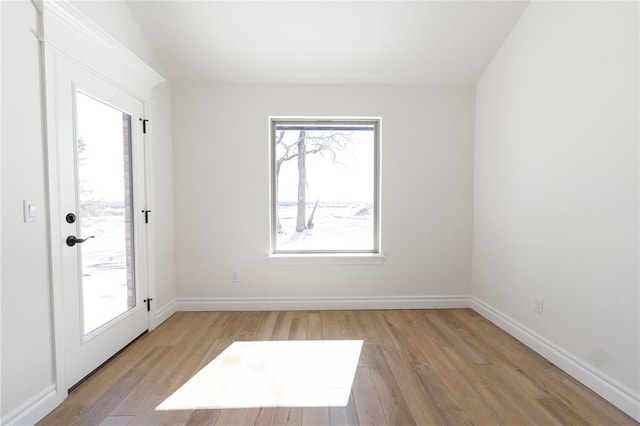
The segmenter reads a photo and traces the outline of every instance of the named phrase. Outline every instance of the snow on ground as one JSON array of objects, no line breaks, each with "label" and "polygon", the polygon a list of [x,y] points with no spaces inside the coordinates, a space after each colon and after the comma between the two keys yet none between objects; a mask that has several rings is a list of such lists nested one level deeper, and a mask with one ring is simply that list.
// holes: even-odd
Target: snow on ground
[{"label": "snow on ground", "polygon": [[[373,232],[373,219],[372,208],[367,205],[319,206],[314,215],[314,225],[312,229],[306,229],[302,232],[295,232],[297,208],[293,206],[279,207],[278,212],[282,228],[277,237],[277,250],[369,250],[373,248],[374,237]],[[305,224],[313,209],[312,205],[306,209]]]},{"label": "snow on ground", "polygon": [[85,335],[128,310],[128,294],[124,215],[119,216],[95,216],[82,219],[82,235],[95,235],[94,239],[89,240],[81,246],[82,253],[83,273],[84,329]]}]

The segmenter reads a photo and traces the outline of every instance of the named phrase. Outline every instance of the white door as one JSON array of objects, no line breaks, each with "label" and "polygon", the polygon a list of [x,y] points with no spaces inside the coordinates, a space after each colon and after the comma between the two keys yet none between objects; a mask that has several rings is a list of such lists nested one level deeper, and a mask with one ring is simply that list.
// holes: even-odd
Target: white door
[{"label": "white door", "polygon": [[65,380],[68,388],[77,383],[148,328],[146,271],[145,228],[144,142],[142,132],[143,102],[67,59],[56,56],[56,96],[58,159],[58,194],[61,240],[63,287]]}]

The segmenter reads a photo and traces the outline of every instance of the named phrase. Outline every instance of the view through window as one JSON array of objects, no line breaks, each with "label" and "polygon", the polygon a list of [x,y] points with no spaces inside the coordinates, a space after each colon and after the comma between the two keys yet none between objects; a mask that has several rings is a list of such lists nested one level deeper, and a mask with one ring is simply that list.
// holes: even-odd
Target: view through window
[{"label": "view through window", "polygon": [[77,92],[76,103],[78,136],[76,153],[77,161],[79,220],[79,235],[96,237],[80,247],[82,270],[82,283],[84,330],[85,336],[120,315],[135,307],[135,295],[132,205],[132,170],[131,161],[132,143],[130,115],[81,92]]},{"label": "view through window", "polygon": [[272,217],[272,252],[280,253],[378,253],[379,247],[378,215],[379,199],[379,119],[321,119],[313,120],[291,119],[271,119]]}]

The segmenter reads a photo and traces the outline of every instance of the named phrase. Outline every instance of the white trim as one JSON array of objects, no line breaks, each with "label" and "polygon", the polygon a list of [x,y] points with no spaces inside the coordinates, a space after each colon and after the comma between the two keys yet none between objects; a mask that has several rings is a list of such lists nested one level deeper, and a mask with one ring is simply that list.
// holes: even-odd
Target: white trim
[{"label": "white trim", "polygon": [[1,419],[2,425],[30,425],[35,424],[56,408],[59,404],[55,385],[51,385],[35,395],[30,399]]},{"label": "white trim", "polygon": [[[60,222],[61,218],[58,166],[59,162],[58,153],[58,144],[50,141],[57,141],[58,130],[56,120],[49,120],[49,116],[56,111],[55,100],[55,89],[56,77],[54,72],[44,71],[45,109],[47,117],[46,129],[47,141],[46,145],[47,201],[49,208],[48,214],[49,236],[50,276],[51,288],[53,333],[54,367],[54,380],[57,385],[57,401],[59,405],[67,398],[66,374],[64,351],[65,332],[64,327],[64,314],[62,274],[61,233]],[[42,49],[44,67],[53,70],[55,62],[55,52],[51,49]]]},{"label": "white trim", "polygon": [[433,309],[456,308],[470,308],[471,296],[401,296],[379,297],[350,297],[318,298],[184,298],[177,299],[177,311],[244,311],[267,310],[356,310],[379,309]]},{"label": "white trim", "polygon": [[175,299],[174,299],[161,308],[157,310],[157,312],[152,318],[149,331],[151,331],[168,319],[177,312],[177,303]]},{"label": "white trim", "polygon": [[340,265],[344,264],[351,265],[379,265],[383,263],[386,257],[384,254],[346,253],[332,253],[330,254],[272,254],[267,256],[267,261],[273,265]]},{"label": "white trim", "polygon": [[[382,252],[381,237],[381,190],[382,186],[381,175],[381,143],[382,117],[341,117],[317,116],[313,117],[295,116],[269,116],[269,179],[270,191],[269,195],[270,241],[270,247],[269,256],[288,255],[320,255],[324,254],[333,255],[352,254],[361,255],[372,254],[380,256]],[[276,150],[276,129],[278,125],[288,125],[295,124],[301,126],[313,126],[317,125],[338,126],[359,125],[372,126],[374,130],[373,141],[374,146],[373,165],[373,230],[373,246],[368,250],[318,250],[301,248],[297,250],[278,250],[277,233],[277,201]],[[336,261],[327,263],[341,263]],[[305,264],[314,264],[319,262],[314,262]]]},{"label": "white trim", "polygon": [[473,296],[471,303],[471,308],[548,360],[627,414],[640,422],[640,394],[622,385],[568,352],[486,303]]},{"label": "white trim", "polygon": [[127,84],[129,90],[133,90],[135,95],[147,99],[151,99],[151,89],[165,80],[162,76],[109,34],[79,11],[69,0],[43,0],[42,7],[35,3],[36,7],[42,9],[43,21],[43,33],[40,37],[47,44],[71,57],[80,59],[82,64],[96,70],[100,70],[108,78],[119,84]]}]

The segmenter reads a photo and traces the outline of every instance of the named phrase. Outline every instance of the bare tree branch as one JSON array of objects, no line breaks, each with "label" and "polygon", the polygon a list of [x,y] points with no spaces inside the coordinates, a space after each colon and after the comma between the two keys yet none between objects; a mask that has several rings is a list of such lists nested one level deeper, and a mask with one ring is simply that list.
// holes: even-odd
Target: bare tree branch
[{"label": "bare tree branch", "polygon": [[[310,228],[308,223],[313,223],[312,219],[306,224],[304,219],[305,215],[306,170],[305,159],[306,155],[318,154],[323,155],[327,154],[331,155],[331,161],[337,164],[338,151],[344,150],[351,141],[351,132],[338,132],[324,131],[316,132],[312,131],[300,130],[297,139],[293,141],[285,141],[285,130],[281,130],[277,135],[275,145],[281,147],[284,151],[276,161],[276,187],[278,186],[279,180],[279,174],[283,163],[297,158],[299,176],[298,189],[298,200],[296,228],[296,232],[301,232],[306,228]],[[277,228],[280,230],[281,226],[278,218]]]}]

